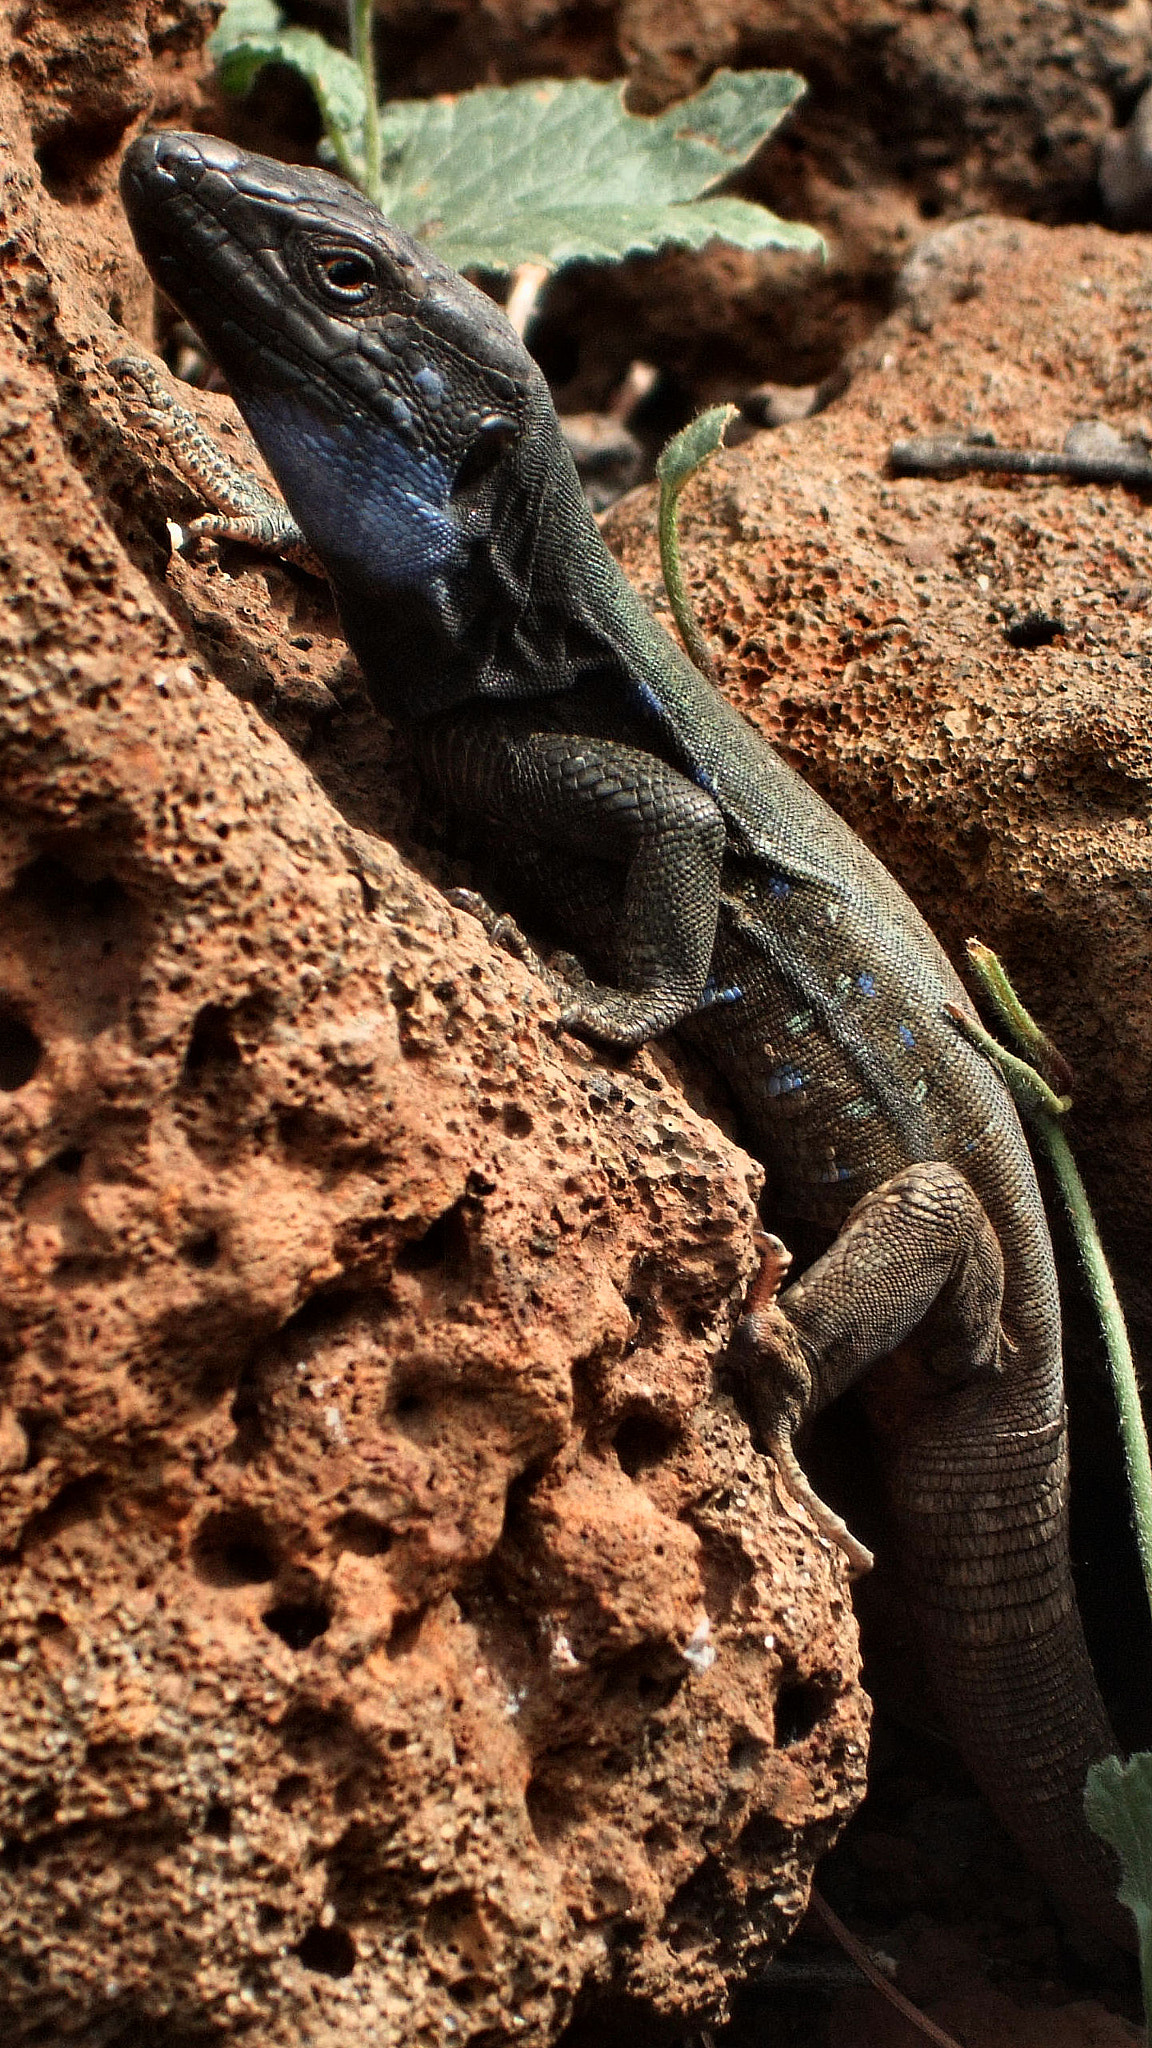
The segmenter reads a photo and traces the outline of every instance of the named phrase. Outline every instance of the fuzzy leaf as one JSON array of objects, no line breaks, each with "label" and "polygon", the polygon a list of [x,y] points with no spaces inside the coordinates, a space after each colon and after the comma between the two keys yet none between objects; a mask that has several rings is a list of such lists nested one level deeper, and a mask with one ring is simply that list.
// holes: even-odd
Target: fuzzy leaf
[{"label": "fuzzy leaf", "polygon": [[535,79],[509,88],[485,88],[428,101],[390,103],[383,111],[384,211],[455,266],[504,271],[530,261],[555,268],[577,260],[612,260],[669,245],[697,248],[716,238],[747,248],[774,247],[820,252],[823,246],[813,229],[782,220],[759,205],[709,189],[744,164],[800,96],[804,83],[790,72],[720,72],[697,95],[652,118],[630,115],[623,106],[623,85]]},{"label": "fuzzy leaf", "polygon": [[[747,161],[805,89],[796,74],[773,71],[719,71],[697,95],[653,117],[632,116],[624,109],[622,83],[540,80],[426,100],[387,102],[381,111],[383,166],[382,211],[458,267],[502,272],[530,262],[554,269],[576,260],[609,260],[670,245],[697,248],[716,238],[744,248],[772,247],[821,253],[822,239],[807,226],[782,221],[765,207],[712,189]],[[317,97],[330,147],[346,176],[364,183],[364,103],[362,79],[353,60],[312,31],[283,26],[275,0],[231,0],[210,42],[224,89],[244,93],[262,67],[273,61],[291,65],[305,77]]]},{"label": "fuzzy leaf", "polygon": [[1121,1881],[1116,1895],[1135,1915],[1143,1942],[1152,1927],[1152,1753],[1139,1751],[1124,1763],[1112,1755],[1089,1769],[1084,1797],[1085,1811],[1091,1828],[1115,1849],[1121,1863]]}]

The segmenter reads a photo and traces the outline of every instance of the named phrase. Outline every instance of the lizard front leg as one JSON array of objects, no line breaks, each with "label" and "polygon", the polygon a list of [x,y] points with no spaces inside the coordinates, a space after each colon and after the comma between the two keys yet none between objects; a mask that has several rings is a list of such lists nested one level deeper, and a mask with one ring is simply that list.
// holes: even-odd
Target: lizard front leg
[{"label": "lizard front leg", "polygon": [[615,951],[623,985],[615,988],[582,978],[565,988],[561,1024],[596,1042],[628,1049],[672,1028],[705,1005],[718,914],[720,873],[726,838],[724,822],[712,798],[659,758],[615,741],[534,729],[513,716],[456,714],[417,729],[413,745],[422,774],[443,803],[466,818],[473,833],[480,818],[517,848],[531,848],[562,894],[564,863],[592,861],[625,869],[623,887],[614,920]]}]

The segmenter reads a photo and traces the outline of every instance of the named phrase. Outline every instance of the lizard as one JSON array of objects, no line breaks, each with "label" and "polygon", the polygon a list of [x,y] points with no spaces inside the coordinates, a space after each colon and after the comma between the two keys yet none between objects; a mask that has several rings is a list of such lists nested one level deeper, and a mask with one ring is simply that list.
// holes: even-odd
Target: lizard
[{"label": "lizard", "polygon": [[926,922],[876,857],[689,660],[627,582],[588,510],[542,374],[496,305],[331,173],[278,163],[211,137],[162,130],[136,138],[125,152],[120,191],[138,247],[157,284],[204,339],[284,496],[260,509],[210,483],[220,510],[197,524],[315,552],[330,580],[342,628],[377,707],[405,727],[430,798],[487,856],[487,878],[578,949],[562,981],[560,1026],[621,1055],[666,1031],[685,1034],[724,1075],[766,1174],[772,1213],[822,1230],[828,1248],[781,1292],[786,1253],[772,1252],[737,1329],[765,1439],[789,1463],[795,1430],[870,1373],[896,1539],[933,1689],[960,1750],[989,1801],[1063,1907],[1131,1946],[1111,1853],[1087,1828],[1081,1798],[1087,1767],[1115,1749],[1076,1611],[1068,1544],[1068,1459],[1056,1269],[1036,1174],[1002,1074],[954,1019],[975,1016],[970,998]]}]

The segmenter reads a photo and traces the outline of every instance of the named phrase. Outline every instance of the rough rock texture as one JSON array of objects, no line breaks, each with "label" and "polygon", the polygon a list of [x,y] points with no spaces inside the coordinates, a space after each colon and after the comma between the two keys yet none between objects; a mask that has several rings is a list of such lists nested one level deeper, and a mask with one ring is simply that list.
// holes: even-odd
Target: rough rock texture
[{"label": "rough rock texture", "polygon": [[0,1830],[0,2014],[10,2042],[331,2044],[550,2041],[583,1984],[680,2011],[716,2009],[729,1976],[778,1945],[803,1909],[812,1865],[861,1792],[866,1723],[843,1569],[778,1492],[712,1371],[750,1262],[756,1170],[683,1096],[662,1054],[614,1065],[553,1034],[554,1004],[377,831],[404,819],[404,768],[367,712],[320,585],[244,557],[165,563],[163,511],[188,499],[156,465],[108,367],[126,337],[149,332],[149,295],[115,200],[116,145],[143,110],[194,122],[205,6],[32,7],[0,23],[4,271],[0,349],[0,1089]]},{"label": "rough rock texture", "polygon": [[[890,441],[916,433],[988,430],[1005,444],[1058,448],[1073,421],[1092,418],[1152,438],[1151,243],[1092,227],[1056,229],[982,218],[938,232],[904,272],[901,308],[863,348],[848,392],[824,414],[764,435],[704,471],[684,502],[684,549],[705,622],[721,651],[724,685],[886,860],[959,960],[972,932],[994,945],[1079,1074],[1073,1134],[1140,1330],[1149,1324],[1152,1055],[1152,572],[1147,506],[1131,491],[1028,479],[897,480],[885,472]],[[635,580],[657,602],[651,499],[638,492],[613,511],[609,533]],[[1007,634],[1029,620],[1048,644],[1013,646]]]},{"label": "rough rock texture", "polygon": [[1093,214],[1100,144],[1126,118],[1152,71],[1152,12],[1146,0],[1084,6],[1073,0],[980,0],[727,0],[609,0],[593,9],[570,0],[461,0],[433,10],[402,0],[377,0],[383,68],[391,91],[423,93],[548,72],[629,78],[631,104],[649,112],[697,88],[717,65],[786,65],[809,80],[809,99],[758,159],[742,190],[825,232],[828,263],[715,250],[702,260],[676,253],[597,274],[594,290],[575,272],[554,287],[543,340],[551,352],[550,373],[570,381],[566,405],[593,403],[634,353],[676,370],[698,397],[732,395],[762,377],[802,384],[825,375],[888,307],[894,276],[928,225],[989,208],[1054,222]]}]

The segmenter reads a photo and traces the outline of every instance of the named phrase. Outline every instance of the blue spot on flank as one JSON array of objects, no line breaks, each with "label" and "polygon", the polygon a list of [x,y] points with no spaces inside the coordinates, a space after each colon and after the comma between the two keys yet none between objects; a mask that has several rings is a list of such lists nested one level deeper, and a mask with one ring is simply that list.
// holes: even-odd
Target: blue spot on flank
[{"label": "blue spot on flank", "polygon": [[767,1090],[770,1097],[783,1096],[802,1089],[805,1084],[804,1075],[794,1066],[784,1066],[774,1069],[768,1077]]},{"label": "blue spot on flank", "polygon": [[769,892],[771,896],[780,901],[786,900],[792,893],[792,886],[782,875],[771,875],[769,882]]},{"label": "blue spot on flank", "polygon": [[665,708],[659,697],[649,684],[639,679],[633,679],[633,686],[636,696],[645,709],[663,721],[665,717]]},{"label": "blue spot on flank", "polygon": [[738,985],[732,985],[723,989],[718,989],[713,979],[709,976],[694,1014],[700,1013],[718,1005],[730,1005],[744,999],[744,991]]},{"label": "blue spot on flank", "polygon": [[857,976],[857,985],[861,992],[868,996],[874,996],[876,992],[876,986],[874,976],[869,972],[863,972]]},{"label": "blue spot on flank", "polygon": [[693,779],[697,786],[714,799],[717,795],[717,785],[715,779],[707,769],[701,766],[696,766],[693,771]]},{"label": "blue spot on flank", "polygon": [[901,1043],[908,1049],[914,1048],[916,1044],[915,1034],[907,1023],[902,1022],[898,1025],[897,1034]]}]

